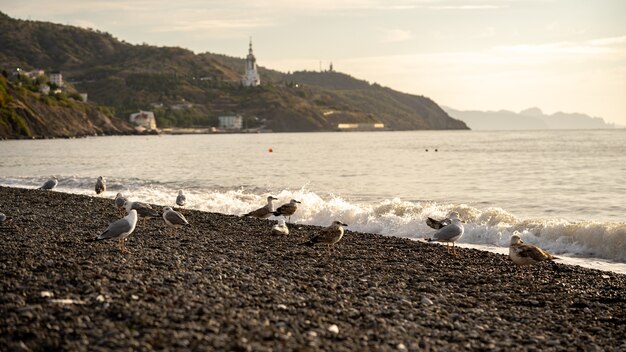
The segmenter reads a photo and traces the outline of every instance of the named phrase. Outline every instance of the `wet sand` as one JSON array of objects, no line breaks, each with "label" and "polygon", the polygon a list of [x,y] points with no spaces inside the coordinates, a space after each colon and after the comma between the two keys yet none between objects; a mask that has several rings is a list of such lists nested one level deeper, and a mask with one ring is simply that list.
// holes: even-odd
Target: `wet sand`
[{"label": "wet sand", "polygon": [[231,350],[244,351],[295,350],[301,351],[424,350],[626,350],[626,276],[560,264],[518,268],[505,256],[471,249],[460,249],[458,258],[448,254],[443,246],[350,231],[330,254],[324,246],[311,248],[297,245],[316,233],[319,227],[288,224],[292,233],[284,238],[270,235],[272,221],[186,210],[185,215],[193,227],[168,233],[162,219],[148,220],[145,229],[139,225],[126,244],[131,254],[118,253],[115,241],[90,242],[118,217],[111,199],[42,191],[0,187],[0,210],[12,219],[0,225],[0,270],[0,349],[5,350]]}]

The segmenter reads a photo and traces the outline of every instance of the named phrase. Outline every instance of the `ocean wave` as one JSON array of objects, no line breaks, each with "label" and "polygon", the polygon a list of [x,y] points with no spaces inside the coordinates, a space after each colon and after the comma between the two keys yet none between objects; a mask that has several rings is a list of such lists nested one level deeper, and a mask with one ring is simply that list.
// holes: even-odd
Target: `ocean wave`
[{"label": "ocean wave", "polygon": [[[457,211],[465,222],[465,234],[458,242],[463,243],[507,247],[512,233],[519,232],[524,240],[560,255],[592,257],[626,262],[626,223],[571,222],[563,219],[521,219],[503,209],[494,207],[483,209],[464,204],[448,204],[425,201],[404,201],[398,198],[369,203],[353,202],[332,194],[322,195],[303,188],[294,190],[281,190],[271,194],[280,199],[275,202],[275,207],[293,198],[302,202],[297,211],[291,218],[291,222],[302,224],[326,226],[335,219],[349,224],[349,230],[418,239],[428,238],[435,232],[425,224],[426,217],[443,218],[453,211]],[[206,211],[237,215],[244,214],[265,204],[268,190],[254,187],[243,187],[236,189],[225,189],[218,187],[207,187],[158,183],[136,179],[120,179],[108,178],[105,197],[113,199],[117,192],[121,192],[132,200],[139,200],[156,204],[173,205],[179,188],[186,189],[188,208]],[[94,195],[95,178],[87,178],[75,176],[59,178],[58,191],[77,194]],[[0,178],[0,185],[9,187],[38,188],[48,178]]]}]

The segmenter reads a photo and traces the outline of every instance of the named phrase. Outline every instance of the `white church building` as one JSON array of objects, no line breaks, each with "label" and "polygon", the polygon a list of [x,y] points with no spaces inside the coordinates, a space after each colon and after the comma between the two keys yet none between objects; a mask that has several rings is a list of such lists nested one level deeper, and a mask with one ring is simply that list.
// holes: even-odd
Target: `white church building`
[{"label": "white church building", "polygon": [[246,58],[246,62],[245,73],[241,81],[244,87],[252,87],[260,85],[260,79],[257,68],[256,59],[253,53],[252,43],[250,39],[249,49],[249,53]]}]

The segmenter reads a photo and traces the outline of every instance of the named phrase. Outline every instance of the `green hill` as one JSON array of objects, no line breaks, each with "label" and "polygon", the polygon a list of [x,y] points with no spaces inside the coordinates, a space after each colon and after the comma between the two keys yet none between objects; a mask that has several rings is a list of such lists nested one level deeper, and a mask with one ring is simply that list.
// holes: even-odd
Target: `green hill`
[{"label": "green hill", "polygon": [[38,92],[38,84],[34,84],[29,79],[25,79],[9,82],[6,77],[0,75],[0,139],[33,138],[42,138],[59,137],[63,138],[100,135],[136,134],[135,130],[128,122],[111,116],[110,112],[106,109],[82,102],[77,93],[63,93],[47,95]]},{"label": "green hill", "polygon": [[0,13],[0,61],[3,69],[32,69],[57,70],[80,91],[88,93],[90,101],[111,107],[119,118],[126,119],[130,113],[140,110],[155,111],[159,127],[175,127],[217,126],[217,116],[236,113],[244,115],[246,127],[264,126],[275,131],[315,131],[336,129],[337,123],[382,122],[387,128],[398,130],[427,129],[468,129],[463,122],[451,118],[433,101],[424,97],[401,93],[336,72],[296,72],[288,74],[260,67],[262,86],[252,88],[242,88],[240,82],[244,66],[244,59],[209,53],[197,54],[183,48],[132,45],[100,31],[44,22],[17,20]]}]

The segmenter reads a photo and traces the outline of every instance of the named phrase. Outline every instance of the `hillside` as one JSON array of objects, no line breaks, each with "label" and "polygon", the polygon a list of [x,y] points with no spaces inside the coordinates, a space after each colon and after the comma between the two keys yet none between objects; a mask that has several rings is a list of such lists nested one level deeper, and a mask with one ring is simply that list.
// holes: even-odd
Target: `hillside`
[{"label": "hillside", "polygon": [[133,127],[126,122],[111,116],[107,111],[62,95],[47,96],[33,92],[21,86],[10,84],[4,76],[0,76],[0,139],[31,138],[68,137],[75,137],[99,135],[124,134],[130,134],[135,133]]},{"label": "hillside", "polygon": [[382,122],[387,129],[399,130],[426,129],[468,129],[465,124],[448,116],[437,104],[428,98],[401,93],[336,72],[299,72],[288,74],[260,67],[262,86],[245,89],[240,85],[240,78],[243,73],[244,60],[211,53],[196,54],[183,48],[132,45],[99,31],[43,22],[17,20],[0,13],[0,61],[4,70],[13,68],[57,70],[80,91],[88,93],[91,101],[113,108],[117,116],[124,119],[131,113],[141,110],[154,110],[160,127],[176,127],[216,126],[218,116],[226,114],[242,114],[245,127],[262,127],[276,131],[308,131],[335,130],[337,123]]},{"label": "hillside", "polygon": [[496,111],[464,111],[443,107],[448,114],[463,121],[471,128],[475,130],[525,130],[548,129],[599,129],[616,128],[613,124],[606,123],[602,118],[589,116],[584,114],[576,113],[568,113],[558,112],[550,115],[543,113],[539,108],[529,108],[518,113],[511,111],[504,110]]}]

